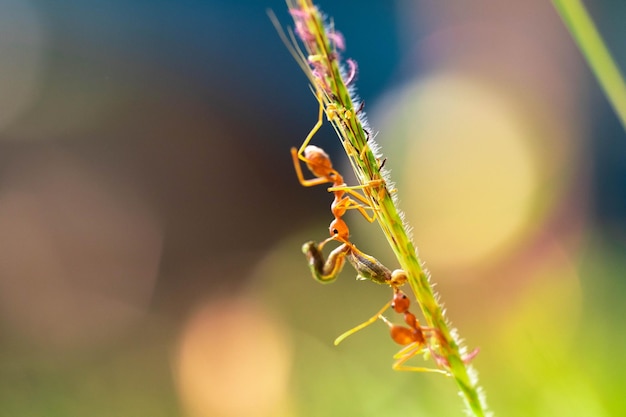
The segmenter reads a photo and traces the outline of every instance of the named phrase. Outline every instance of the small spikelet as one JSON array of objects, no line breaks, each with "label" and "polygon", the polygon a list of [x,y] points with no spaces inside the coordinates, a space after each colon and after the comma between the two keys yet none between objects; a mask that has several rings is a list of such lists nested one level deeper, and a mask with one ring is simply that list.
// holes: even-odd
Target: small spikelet
[{"label": "small spikelet", "polygon": [[348,74],[345,78],[345,84],[349,86],[353,84],[356,79],[356,78],[358,67],[355,60],[350,59],[346,59],[346,63],[348,67]]},{"label": "small spikelet", "polygon": [[345,39],[341,33],[336,31],[332,30],[329,30],[327,35],[330,41],[336,50],[340,51],[344,51],[345,49]]}]

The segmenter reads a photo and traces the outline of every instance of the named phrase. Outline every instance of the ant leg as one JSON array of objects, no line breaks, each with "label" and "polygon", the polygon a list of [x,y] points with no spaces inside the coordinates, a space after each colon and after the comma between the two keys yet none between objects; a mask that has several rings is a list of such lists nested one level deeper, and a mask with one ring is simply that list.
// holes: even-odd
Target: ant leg
[{"label": "ant leg", "polygon": [[[448,371],[438,369],[403,365],[406,361],[419,354],[429,352],[435,358],[438,365],[441,365],[437,359],[438,357],[429,346],[425,347],[423,340],[416,340],[414,333],[415,329],[394,325],[385,317],[381,315],[378,317],[387,324],[391,330],[392,334],[392,339],[397,343],[407,345],[392,357],[397,360],[392,366],[393,370],[402,371],[425,372],[434,372],[449,375]],[[424,329],[417,327],[420,331]]]},{"label": "ant leg", "polygon": [[[448,346],[447,342],[443,336],[440,330],[436,328],[426,327],[421,327],[423,332],[428,332],[433,334],[440,346]],[[451,366],[445,357],[438,354],[429,346],[430,353],[439,366],[447,367]],[[480,351],[478,347],[469,352],[461,356],[462,362],[467,365],[477,356]]]},{"label": "ant leg", "polygon": [[384,180],[380,179],[375,180],[370,180],[367,184],[351,186],[344,185],[328,187],[329,192],[343,191],[349,194],[357,200],[361,202],[365,205],[371,207],[371,203],[369,199],[361,194],[355,191],[356,190],[371,189],[379,186],[384,185]]},{"label": "ant leg", "polygon": [[345,184],[337,186],[329,187],[328,192],[340,191],[344,191],[351,194],[356,198],[367,204],[369,202],[366,197],[360,194],[355,192],[354,190],[363,189],[368,189],[382,185],[384,182],[381,178],[376,180],[372,180],[367,183],[368,184],[349,186],[345,185]]},{"label": "ant leg", "polygon": [[366,152],[370,149],[369,142],[369,135],[367,135],[367,139],[365,145],[360,152],[359,155],[360,160],[363,160]]},{"label": "ant leg", "polygon": [[[342,216],[348,209],[356,209],[367,221],[371,223],[375,221],[377,217],[376,214],[377,208],[373,206],[371,202],[364,196],[356,192],[353,188],[358,189],[369,187],[369,185],[364,186],[346,187],[347,186],[333,187],[329,187],[327,191],[336,193],[345,192],[351,196],[346,196],[337,201],[333,202],[331,209],[335,215],[339,215]],[[372,210],[373,214],[370,214],[365,210]]]},{"label": "ant leg", "polygon": [[373,210],[377,210],[370,206],[364,206],[355,201],[348,198],[348,200],[343,204],[343,208],[347,210],[350,209],[356,209],[369,223],[373,223],[376,219],[376,211],[371,216],[366,210],[368,209]]},{"label": "ant leg", "polygon": [[[320,105],[317,122],[311,130],[300,147],[301,149],[291,148],[292,159],[296,174],[301,185],[307,187],[327,183],[331,183],[338,179],[342,181],[341,177],[336,170],[332,169],[332,164],[329,157],[322,149],[308,144],[323,124],[324,104],[319,92],[315,95]],[[301,161],[305,163],[317,178],[305,179],[301,166]],[[309,159],[310,156],[315,159]]]},{"label": "ant leg", "polygon": [[316,123],[307,136],[299,149],[297,153],[299,158],[305,162],[307,161],[302,155],[305,149],[313,137],[321,127],[323,123],[324,104],[319,92],[315,94],[315,95],[319,103],[318,119]]},{"label": "ant leg", "polygon": [[421,372],[439,373],[450,377],[450,373],[444,370],[440,369],[421,367],[404,365],[408,360],[415,356],[424,352],[424,348],[418,347],[416,342],[400,350],[397,354],[394,355],[394,359],[397,359],[392,366],[392,369],[398,371]]},{"label": "ant leg", "polygon": [[339,336],[335,339],[334,343],[335,347],[348,337],[374,323],[378,318],[380,316],[390,307],[391,302],[387,302],[383,307],[378,313],[366,321],[345,332]]},{"label": "ant leg", "polygon": [[331,211],[337,216],[342,217],[347,210],[354,209],[358,210],[361,215],[369,222],[372,223],[376,218],[375,213],[371,215],[365,210],[376,210],[371,206],[367,206],[363,205],[347,196],[345,196],[338,201],[334,201],[331,206]]}]

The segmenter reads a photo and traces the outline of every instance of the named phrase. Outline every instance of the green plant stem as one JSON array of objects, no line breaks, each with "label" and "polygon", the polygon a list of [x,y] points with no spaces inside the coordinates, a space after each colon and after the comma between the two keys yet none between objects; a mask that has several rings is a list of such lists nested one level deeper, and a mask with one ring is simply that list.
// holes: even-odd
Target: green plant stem
[{"label": "green plant stem", "polygon": [[374,210],[378,221],[402,269],[407,273],[409,282],[429,327],[437,328],[444,341],[441,345],[441,354],[448,362],[448,369],[455,381],[470,413],[477,417],[488,416],[487,408],[475,374],[463,360],[464,351],[456,333],[445,318],[444,311],[434,292],[427,273],[417,255],[416,250],[407,232],[407,228],[400,215],[388,186],[388,174],[381,169],[381,156],[374,153],[376,147],[368,132],[364,118],[360,115],[352,93],[343,77],[339,57],[342,47],[338,34],[332,26],[326,26],[320,13],[310,0],[286,0],[296,25],[296,32],[306,50],[307,56],[300,51],[294,39],[287,45],[309,79],[316,95],[322,100],[325,112],[339,137],[358,179]]},{"label": "green plant stem", "polygon": [[551,0],[554,6],[575,40],[614,109],[624,128],[626,129],[626,85],[619,70],[583,4],[581,0]]}]

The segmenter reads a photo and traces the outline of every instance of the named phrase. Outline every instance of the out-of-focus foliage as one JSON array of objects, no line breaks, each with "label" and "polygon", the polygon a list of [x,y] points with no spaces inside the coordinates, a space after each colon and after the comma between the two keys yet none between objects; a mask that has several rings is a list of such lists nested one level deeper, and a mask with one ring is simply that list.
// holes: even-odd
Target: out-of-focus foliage
[{"label": "out-of-focus foliage", "polygon": [[[335,284],[324,286],[312,280],[300,249],[302,241],[326,238],[331,198],[324,189],[302,189],[295,179],[288,149],[301,141],[315,121],[317,106],[302,74],[278,38],[264,10],[270,6],[284,23],[289,20],[283,2],[98,2],[0,1],[0,340],[0,416],[203,416],[461,415],[453,383],[438,375],[394,373],[390,368],[396,347],[380,322],[333,348],[332,339],[377,311],[389,298],[389,289],[356,280],[348,267]],[[448,316],[470,345],[482,348],[475,364],[496,416],[611,416],[624,414],[624,279],[626,244],[626,136],[550,3],[479,1],[364,2],[357,10],[351,2],[322,3],[348,41],[345,55],[359,61],[358,87],[386,158],[416,242],[448,310]],[[601,1],[590,10],[620,67],[626,67],[623,20],[626,10],[620,2]],[[377,228],[352,215],[353,242],[392,268],[396,266]],[[326,127],[315,139],[344,169],[334,133]]]}]

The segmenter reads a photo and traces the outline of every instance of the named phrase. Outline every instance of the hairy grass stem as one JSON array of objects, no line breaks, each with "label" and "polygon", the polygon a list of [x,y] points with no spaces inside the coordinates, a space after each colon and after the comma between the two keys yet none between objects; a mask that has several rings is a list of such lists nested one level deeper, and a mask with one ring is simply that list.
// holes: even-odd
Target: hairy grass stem
[{"label": "hairy grass stem", "polygon": [[[325,113],[338,135],[358,180],[370,202],[376,213],[377,220],[402,269],[407,273],[410,286],[419,304],[428,326],[439,330],[445,341],[442,345],[440,354],[448,361],[449,370],[457,384],[470,416],[489,416],[484,396],[479,386],[476,372],[461,359],[468,352],[462,345],[456,330],[451,327],[430,281],[429,275],[418,256],[408,232],[408,227],[397,207],[396,194],[387,171],[381,167],[382,158],[366,121],[361,103],[356,97],[353,83],[357,69],[355,61],[342,59],[341,54],[345,47],[344,38],[309,0],[287,0],[287,4],[294,21],[294,31],[287,34],[278,30],[287,46],[310,81],[313,91],[323,102]],[[300,49],[300,43],[305,52]]]}]

